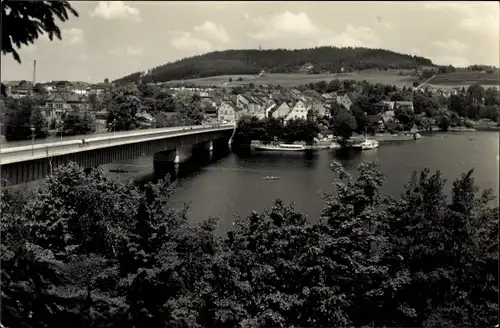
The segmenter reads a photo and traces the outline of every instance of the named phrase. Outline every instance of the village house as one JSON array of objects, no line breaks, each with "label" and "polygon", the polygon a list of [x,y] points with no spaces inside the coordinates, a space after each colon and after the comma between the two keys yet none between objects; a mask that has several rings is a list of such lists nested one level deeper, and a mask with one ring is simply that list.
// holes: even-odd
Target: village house
[{"label": "village house", "polygon": [[240,94],[239,93],[236,97],[236,101],[235,103],[237,108],[241,110],[248,110],[249,102],[251,101],[244,96]]},{"label": "village house", "polygon": [[395,110],[410,109],[408,110],[414,111],[413,101],[396,101],[394,105]]},{"label": "village house", "polygon": [[248,115],[265,115],[265,111],[264,110],[266,105],[265,101],[260,99],[256,97],[243,95],[239,94],[241,95],[237,95],[236,104],[237,108],[238,108]]},{"label": "village house", "polygon": [[269,98],[273,100],[278,103],[285,102],[287,100],[285,96],[282,93],[278,92],[274,92],[269,94]]},{"label": "village house", "polygon": [[294,119],[307,119],[307,115],[310,107],[308,108],[306,104],[303,101],[299,100],[294,105],[288,114],[285,119],[285,121],[288,121]]},{"label": "village house", "polygon": [[301,96],[301,92],[297,89],[292,89],[288,90],[288,92],[291,98],[297,99]]},{"label": "village house", "polygon": [[287,103],[285,102],[280,103],[282,104],[274,104],[267,108],[266,111],[266,116],[268,117],[272,117],[278,119],[285,119],[290,112],[291,110]]},{"label": "village house", "polygon": [[93,93],[97,95],[98,96],[102,95],[105,91],[109,90],[112,86],[112,84],[99,83],[94,85],[90,87],[90,93]]},{"label": "village house", "polygon": [[330,117],[330,110],[321,102],[313,102],[312,105],[312,109],[316,111],[317,112],[319,117]]},{"label": "village house", "polygon": [[334,93],[326,93],[322,94],[322,96],[323,100],[327,102],[332,101],[334,101],[336,98],[336,94]]},{"label": "village house", "polygon": [[22,84],[16,85],[7,85],[6,87],[6,91],[7,95],[11,97],[16,99],[20,99],[30,95],[33,93],[33,88],[31,83],[27,82]]},{"label": "village house", "polygon": [[378,105],[386,110],[394,111],[394,101],[380,101],[378,104]]},{"label": "village house", "polygon": [[71,88],[71,92],[72,92],[78,95],[89,95],[91,92],[91,88],[89,87],[74,87],[76,88]]},{"label": "village house", "polygon": [[43,109],[43,113],[47,119],[55,119],[59,120],[62,116],[65,113],[73,111],[87,111],[91,109],[91,105],[87,96],[80,96],[73,93],[55,93],[48,96],[45,100],[45,105]]},{"label": "village house", "polygon": [[337,103],[345,108],[345,109],[350,110],[351,107],[353,103],[352,101],[347,94],[348,93],[342,93],[344,94],[337,95],[336,99]]},{"label": "village house", "polygon": [[218,108],[217,113],[217,118],[219,122],[227,121],[228,122],[234,123],[238,121],[242,115],[242,110],[238,108],[235,103],[229,100],[224,100]]},{"label": "village house", "polygon": [[324,101],[324,99],[320,93],[314,90],[304,90],[302,94],[310,99],[315,102],[319,102]]},{"label": "village house", "polygon": [[385,122],[382,117],[383,116],[376,114],[378,115],[367,115],[367,118],[368,122],[376,127],[377,132],[381,131],[380,132],[385,130],[385,126],[384,122]]},{"label": "village house", "polygon": [[308,72],[314,69],[314,65],[311,63],[305,63],[302,67],[297,70],[300,72]]}]

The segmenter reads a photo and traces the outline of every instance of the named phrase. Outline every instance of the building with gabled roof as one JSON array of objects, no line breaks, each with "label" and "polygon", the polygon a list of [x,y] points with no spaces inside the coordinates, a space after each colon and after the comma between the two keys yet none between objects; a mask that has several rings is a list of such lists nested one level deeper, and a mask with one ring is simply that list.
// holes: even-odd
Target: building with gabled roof
[{"label": "building with gabled roof", "polygon": [[231,100],[227,99],[222,101],[217,110],[217,120],[220,122],[226,121],[229,122],[236,122],[240,119],[243,114],[243,110],[237,107],[235,103]]}]

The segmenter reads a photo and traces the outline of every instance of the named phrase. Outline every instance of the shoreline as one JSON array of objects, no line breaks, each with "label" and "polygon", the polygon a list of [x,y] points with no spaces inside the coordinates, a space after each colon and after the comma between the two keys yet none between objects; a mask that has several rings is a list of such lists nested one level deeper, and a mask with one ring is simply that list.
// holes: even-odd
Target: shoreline
[{"label": "shoreline", "polygon": [[[500,127],[483,127],[471,128],[459,127],[449,128],[448,131],[441,131],[435,127],[430,130],[418,130],[410,133],[398,135],[380,134],[373,136],[353,136],[348,140],[355,141],[361,141],[366,138],[377,141],[380,143],[386,143],[394,141],[396,142],[401,141],[407,141],[418,140],[422,138],[431,137],[435,133],[453,133],[476,132],[491,132],[500,131]],[[319,141],[313,145],[307,145],[304,143],[297,143],[300,144],[304,144],[308,150],[325,150],[332,149],[331,144],[339,139],[335,137],[332,139],[324,139]],[[257,145],[262,145],[261,141],[256,140],[251,142],[250,148],[253,148]],[[415,133],[420,134],[420,138],[415,140],[414,136]]]}]

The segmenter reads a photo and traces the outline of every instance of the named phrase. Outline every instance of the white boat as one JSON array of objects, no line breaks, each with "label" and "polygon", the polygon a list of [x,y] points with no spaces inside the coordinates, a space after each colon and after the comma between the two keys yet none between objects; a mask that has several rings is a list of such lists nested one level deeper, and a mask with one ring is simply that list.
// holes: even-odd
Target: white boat
[{"label": "white boat", "polygon": [[271,176],[267,176],[262,179],[267,180],[279,180],[280,178],[281,177]]},{"label": "white boat", "polygon": [[262,144],[254,146],[256,147],[254,148],[260,150],[277,151],[305,151],[306,149],[307,148],[303,145],[297,144],[291,144],[267,145]]},{"label": "white boat", "polygon": [[341,146],[337,141],[336,143],[335,141],[331,143],[329,147],[331,149],[336,149],[341,148]]},{"label": "white boat", "polygon": [[363,150],[368,150],[378,148],[379,144],[378,141],[369,139],[365,139],[364,141],[358,144],[353,146],[353,147],[357,148],[361,148]]}]

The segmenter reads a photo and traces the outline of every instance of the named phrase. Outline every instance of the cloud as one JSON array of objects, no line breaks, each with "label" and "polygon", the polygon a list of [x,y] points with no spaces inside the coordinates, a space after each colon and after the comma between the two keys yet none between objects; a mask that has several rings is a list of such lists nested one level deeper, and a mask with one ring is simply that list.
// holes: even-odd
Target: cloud
[{"label": "cloud", "polygon": [[138,8],[133,7],[126,4],[122,1],[100,1],[93,11],[91,12],[91,16],[95,17],[99,17],[108,20],[122,19],[126,19],[138,22],[141,22],[140,11]]},{"label": "cloud", "polygon": [[192,33],[186,32],[172,32],[172,38],[170,42],[173,47],[180,50],[188,51],[205,52],[209,52],[212,48],[212,44],[206,40],[193,36]]},{"label": "cloud", "polygon": [[334,31],[318,26],[303,12],[297,14],[288,11],[266,18],[259,17],[252,20],[253,25],[259,29],[255,32],[248,35],[255,40],[274,40],[304,38],[308,40],[311,45],[322,46],[328,45],[335,46],[354,46],[375,47],[379,45],[380,39],[371,28],[361,26],[359,28],[349,24],[341,33],[335,33]]},{"label": "cloud", "polygon": [[323,37],[319,38],[317,44],[319,46],[345,46],[362,47],[377,48],[379,45],[381,40],[375,33],[373,30],[367,27],[355,27],[349,24],[343,32],[339,34],[337,34],[330,32],[326,33]]},{"label": "cloud", "polygon": [[224,27],[216,24],[211,21],[206,21],[202,24],[194,27],[192,32],[182,31],[175,31],[171,33],[172,37],[170,41],[171,46],[179,50],[188,51],[194,51],[199,53],[208,52],[215,49],[211,42],[202,37],[203,36],[211,39],[220,44],[227,44],[230,40],[230,39]]},{"label": "cloud", "polygon": [[452,12],[452,14],[458,14],[460,17],[460,27],[465,30],[486,34],[499,36],[500,17],[499,17],[498,2],[491,2],[465,3],[428,3],[424,4],[424,8],[427,10],[448,12]]},{"label": "cloud", "polygon": [[433,45],[441,49],[442,50],[451,52],[460,53],[464,52],[468,49],[467,45],[454,39],[449,39],[445,41],[439,40],[433,42]]},{"label": "cloud", "polygon": [[224,43],[229,43],[230,39],[225,29],[222,25],[218,25],[210,21],[206,21],[202,24],[194,27],[194,31],[202,33],[208,37],[216,41]]},{"label": "cloud", "polygon": [[63,41],[67,41],[69,45],[80,45],[85,43],[84,40],[84,33],[82,29],[78,28],[71,28],[69,29],[64,29],[62,32],[62,39]]},{"label": "cloud", "polygon": [[107,50],[107,52],[106,53],[111,56],[115,57],[119,56],[121,52],[120,51],[120,50],[115,48],[113,49]]},{"label": "cloud", "polygon": [[138,56],[142,55],[143,51],[143,49],[139,46],[127,46],[126,49],[127,54],[131,55],[132,56]]},{"label": "cloud", "polygon": [[276,15],[275,15],[267,19],[262,17],[258,17],[252,20],[254,25],[259,28],[259,31],[255,33],[251,33],[249,36],[254,39],[259,40],[269,40],[279,38],[283,36],[310,36],[316,33],[318,33],[319,29],[309,18],[303,11],[297,14],[287,11]]}]

